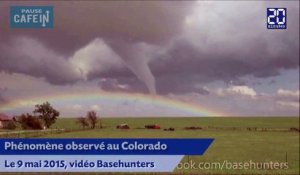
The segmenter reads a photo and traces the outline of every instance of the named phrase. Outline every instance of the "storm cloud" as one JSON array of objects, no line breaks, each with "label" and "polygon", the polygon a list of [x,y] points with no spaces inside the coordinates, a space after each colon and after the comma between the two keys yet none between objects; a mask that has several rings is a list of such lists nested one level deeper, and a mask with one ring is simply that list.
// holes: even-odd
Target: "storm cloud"
[{"label": "storm cloud", "polygon": [[7,91],[7,88],[1,88],[0,86],[0,104],[3,104],[7,102],[8,101],[3,95],[4,92]]},{"label": "storm cloud", "polygon": [[[10,2],[1,2],[0,13],[0,25],[5,27],[0,32],[1,39],[0,44],[0,70],[22,73],[37,77],[43,77],[47,81],[53,84],[68,84],[83,80],[105,79],[105,81],[100,81],[99,86],[107,90],[123,90],[145,92],[148,88],[148,92],[162,94],[196,92],[202,94],[210,94],[203,86],[207,83],[219,80],[226,82],[241,82],[240,78],[246,75],[251,75],[255,77],[270,77],[279,75],[280,70],[299,68],[299,2],[205,2],[201,1],[181,2],[176,1],[120,2],[50,2],[54,5],[55,17],[54,29],[38,30],[10,29],[8,22],[10,5],[49,5],[49,2]],[[280,6],[284,5],[288,10],[287,30],[266,30],[266,8],[271,5]]]},{"label": "storm cloud", "polygon": [[[147,86],[150,92],[155,93],[155,81],[146,61],[138,56],[144,57],[143,53],[136,51],[139,47],[136,48],[136,43],[143,42],[159,44],[165,43],[173,36],[177,34],[181,31],[183,20],[186,12],[192,3],[188,2],[179,3],[163,2],[107,2],[103,3],[95,2],[50,2],[54,5],[55,13],[55,18],[54,29],[50,30],[11,30],[8,23],[9,13],[9,5],[28,5],[33,3],[36,5],[46,5],[50,3],[46,2],[4,2],[1,6],[1,23],[4,28],[0,34],[2,39],[1,42],[7,43],[14,37],[31,37],[38,40],[48,48],[56,52],[67,59],[71,57],[73,53],[96,38],[101,38],[105,40],[114,51],[123,60],[125,65]],[[12,68],[8,70],[7,63],[3,60],[8,59],[2,55],[0,59],[3,63],[1,68],[7,71],[12,71]],[[53,77],[45,75],[44,77],[52,83],[62,83],[63,80],[54,80]],[[66,77],[66,83],[74,81],[74,77]],[[17,67],[16,72],[28,73],[25,71],[21,71]],[[5,52],[4,47],[1,52]],[[63,69],[58,69],[55,71],[60,71]]]},{"label": "storm cloud", "polygon": [[[195,13],[187,17],[186,29],[183,35],[172,43],[167,50],[166,53],[150,63],[153,71],[158,82],[164,82],[170,79],[169,83],[164,83],[171,88],[183,85],[192,88],[199,83],[203,84],[218,80],[235,83],[242,85],[246,83],[241,81],[240,78],[246,75],[251,75],[258,78],[277,76],[281,70],[292,69],[299,69],[299,9],[298,2],[285,3],[289,12],[288,30],[278,31],[267,30],[264,16],[266,9],[272,3],[266,2],[223,2],[213,3],[199,2],[199,6],[195,7]],[[277,5],[284,5],[279,3],[273,3]],[[242,18],[239,14],[243,13]],[[255,8],[251,8],[255,5]]]}]

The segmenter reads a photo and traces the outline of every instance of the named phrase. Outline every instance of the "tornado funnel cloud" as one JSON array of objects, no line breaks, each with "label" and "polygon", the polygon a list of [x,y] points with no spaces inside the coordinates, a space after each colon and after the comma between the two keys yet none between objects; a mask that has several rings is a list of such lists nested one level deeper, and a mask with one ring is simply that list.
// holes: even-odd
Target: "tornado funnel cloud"
[{"label": "tornado funnel cloud", "polygon": [[136,76],[140,81],[144,83],[148,90],[151,95],[156,95],[156,91],[155,78],[152,73],[148,64],[147,59],[148,61],[147,56],[142,48],[139,44],[133,44],[117,41],[119,42],[108,42],[108,44],[122,59],[125,64]]},{"label": "tornado funnel cloud", "polygon": [[135,59],[130,60],[127,62],[128,66],[131,70],[137,77],[137,78],[145,84],[149,91],[151,95],[156,95],[155,79],[147,63],[141,59],[137,58],[133,58]]}]

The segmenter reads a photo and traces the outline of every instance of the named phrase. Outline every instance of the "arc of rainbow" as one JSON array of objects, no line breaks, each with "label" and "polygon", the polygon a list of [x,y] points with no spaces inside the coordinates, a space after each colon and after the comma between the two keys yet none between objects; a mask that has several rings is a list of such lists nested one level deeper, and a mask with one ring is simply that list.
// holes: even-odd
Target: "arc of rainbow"
[{"label": "arc of rainbow", "polygon": [[[202,116],[228,116],[225,114],[199,105],[199,104],[178,100],[171,98],[157,95],[155,96],[137,93],[110,92],[84,92],[86,93],[73,94],[75,93],[65,94],[59,94],[51,95],[40,97],[32,97],[24,99],[18,100],[14,100],[0,106],[0,111],[7,111],[12,110],[17,108],[29,106],[29,104],[33,106],[36,103],[41,103],[47,101],[51,102],[56,101],[71,101],[85,99],[87,98],[91,100],[99,100],[97,99],[106,100],[118,101],[127,100],[138,100],[143,103],[148,105],[153,104],[173,109],[185,111],[195,115]],[[26,102],[30,102],[31,100],[31,104]]]}]

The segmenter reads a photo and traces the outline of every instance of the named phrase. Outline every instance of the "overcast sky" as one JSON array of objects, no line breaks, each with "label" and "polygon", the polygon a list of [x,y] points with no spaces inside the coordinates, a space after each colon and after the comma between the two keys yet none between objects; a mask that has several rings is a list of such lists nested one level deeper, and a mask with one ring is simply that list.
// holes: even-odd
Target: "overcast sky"
[{"label": "overcast sky", "polygon": [[[30,111],[34,102],[29,100],[24,107],[5,111],[1,106],[20,99],[32,99],[37,96],[47,101],[46,95],[91,92],[117,92],[140,93],[163,96],[172,99],[208,107],[214,111],[237,116],[299,116],[299,1],[273,2],[253,1],[154,1],[142,2],[136,1],[122,2],[116,1],[112,2],[82,1],[66,2],[62,1],[48,2],[0,2],[0,113],[16,114]],[[82,101],[70,101],[66,102],[54,101],[54,106],[60,109],[63,116],[71,116],[84,114],[88,110],[93,109],[105,116],[188,116],[192,114],[167,109],[156,105],[148,106],[138,101],[125,99],[117,103],[82,99]],[[54,29],[12,29],[9,25],[9,9],[10,5],[54,5]],[[266,26],[266,7],[287,7],[287,30],[268,30]]]}]

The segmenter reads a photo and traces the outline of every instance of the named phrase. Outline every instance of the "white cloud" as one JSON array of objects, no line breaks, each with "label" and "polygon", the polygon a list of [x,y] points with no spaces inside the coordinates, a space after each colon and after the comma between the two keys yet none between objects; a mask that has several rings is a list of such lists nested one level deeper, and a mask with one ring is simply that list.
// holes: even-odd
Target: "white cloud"
[{"label": "white cloud", "polygon": [[100,106],[96,105],[92,105],[91,104],[90,109],[95,111],[98,112],[101,110]]},{"label": "white cloud", "polygon": [[77,110],[83,110],[83,106],[78,104],[76,104],[72,106],[72,109]]},{"label": "white cloud", "polygon": [[276,95],[274,96],[277,103],[278,104],[282,106],[292,107],[295,108],[299,108],[299,90],[291,91],[293,90],[278,89]]},{"label": "white cloud", "polygon": [[125,67],[121,58],[101,39],[97,38],[91,42],[74,53],[74,55],[69,59],[71,64],[77,69],[86,77],[89,73],[94,72],[101,72],[106,71],[111,69],[115,69]]},{"label": "white cloud", "polygon": [[20,100],[18,101],[19,105],[24,106],[34,106],[40,103],[40,101],[30,100]]},{"label": "white cloud", "polygon": [[128,90],[129,89],[129,85],[123,84],[118,84],[118,86],[117,84],[118,88]]},{"label": "white cloud", "polygon": [[256,91],[252,88],[247,86],[232,86],[226,89],[219,89],[217,90],[217,94],[221,96],[228,95],[239,95],[248,96],[253,98],[257,96],[257,95]]},{"label": "white cloud", "polygon": [[299,90],[293,91],[289,90],[279,89],[277,92],[278,95],[283,96],[298,97],[299,97]]},{"label": "white cloud", "polygon": [[298,103],[296,102],[291,102],[281,101],[277,101],[277,104],[288,107],[297,108],[299,108],[299,101]]}]

